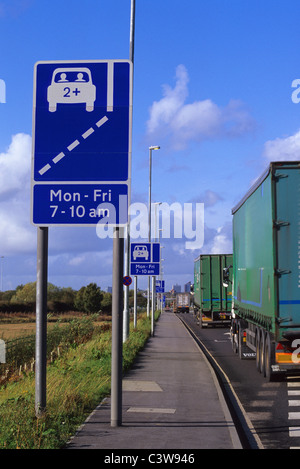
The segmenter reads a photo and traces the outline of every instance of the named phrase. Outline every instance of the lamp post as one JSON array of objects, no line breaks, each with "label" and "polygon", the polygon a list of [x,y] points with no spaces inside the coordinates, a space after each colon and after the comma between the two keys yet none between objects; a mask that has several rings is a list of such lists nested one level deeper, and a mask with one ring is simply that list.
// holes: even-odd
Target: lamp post
[{"label": "lamp post", "polygon": [[[165,260],[162,258],[162,249],[166,248],[160,244],[160,282],[162,287],[163,273],[162,264],[163,263],[161,262]],[[163,304],[163,300],[164,292],[161,292],[160,299],[160,306],[161,312],[162,314]],[[164,229],[159,229],[159,243],[161,238],[161,233],[163,230]]]},{"label": "lamp post", "polygon": [[1,292],[3,292],[3,262],[4,256],[0,256],[1,260]]},{"label": "lamp post", "polygon": [[[151,193],[152,173],[152,151],[155,150],[159,150],[161,146],[150,146],[149,149],[149,194],[148,215],[148,238],[149,244],[151,241]],[[150,314],[150,276],[148,276],[148,280],[147,301],[147,315],[149,318]]]},{"label": "lamp post", "polygon": [[[152,275],[152,297],[151,302],[152,300],[151,309],[151,335],[154,336],[154,323],[155,323],[154,319],[156,307],[156,277]],[[157,206],[161,205],[163,203],[161,202],[155,202],[154,204],[155,208],[154,217],[154,235],[155,243],[157,240]]]}]

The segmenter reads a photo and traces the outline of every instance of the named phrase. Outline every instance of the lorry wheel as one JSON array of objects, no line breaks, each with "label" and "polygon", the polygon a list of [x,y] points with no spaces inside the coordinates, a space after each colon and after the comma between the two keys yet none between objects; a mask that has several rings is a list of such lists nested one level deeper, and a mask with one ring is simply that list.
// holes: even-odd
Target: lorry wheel
[{"label": "lorry wheel", "polygon": [[261,340],[260,349],[260,372],[264,375],[262,376],[266,376],[265,363],[265,334],[263,330],[261,330],[260,336]]},{"label": "lorry wheel", "polygon": [[266,334],[264,353],[265,359],[265,377],[266,377],[268,381],[272,381],[272,377],[271,360],[271,343],[269,333]]},{"label": "lorry wheel", "polygon": [[256,330],[256,367],[259,372],[261,372],[261,360],[260,362],[261,356],[261,337],[260,330],[258,327]]},{"label": "lorry wheel", "polygon": [[238,350],[239,358],[241,359],[243,358],[242,351],[243,341],[242,343],[243,337],[243,331],[241,323],[241,321],[238,321]]},{"label": "lorry wheel", "polygon": [[285,373],[275,372],[272,370],[272,366],[275,362],[275,349],[274,344],[271,340],[270,334],[267,331],[265,341],[265,375],[266,379],[270,382],[275,381],[280,381],[285,378]]},{"label": "lorry wheel", "polygon": [[256,335],[256,366],[257,370],[265,376],[265,334],[263,330],[259,328],[257,328]]},{"label": "lorry wheel", "polygon": [[238,352],[237,339],[237,325],[236,320],[232,320],[230,330],[230,334],[232,349],[234,353],[236,353]]},{"label": "lorry wheel", "polygon": [[232,329],[231,331],[231,343],[233,352],[236,353],[238,352],[238,348],[236,342],[236,334],[233,334]]}]

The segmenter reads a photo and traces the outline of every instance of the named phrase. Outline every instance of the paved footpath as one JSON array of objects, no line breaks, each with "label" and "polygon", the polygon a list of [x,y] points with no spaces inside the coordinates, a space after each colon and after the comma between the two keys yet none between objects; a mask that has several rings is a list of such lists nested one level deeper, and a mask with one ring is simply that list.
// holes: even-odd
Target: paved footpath
[{"label": "paved footpath", "polygon": [[110,400],[106,399],[97,407],[67,446],[67,449],[208,449],[241,449],[240,443],[224,399],[213,372],[205,357],[176,314],[163,312],[156,324],[154,337],[151,337],[132,368],[123,379],[122,408],[122,425],[118,427],[110,427]]}]

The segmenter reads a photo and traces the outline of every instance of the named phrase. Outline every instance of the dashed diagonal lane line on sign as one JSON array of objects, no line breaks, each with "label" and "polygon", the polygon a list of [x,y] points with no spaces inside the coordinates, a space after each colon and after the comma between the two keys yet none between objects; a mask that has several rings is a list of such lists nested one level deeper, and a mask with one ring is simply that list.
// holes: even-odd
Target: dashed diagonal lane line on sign
[{"label": "dashed diagonal lane line on sign", "polygon": [[[68,151],[70,152],[79,145],[80,145],[80,141],[77,139],[67,146]],[[60,161],[66,156],[64,152],[60,152],[59,154],[52,159],[52,161],[56,164]],[[81,135],[86,140],[90,135],[94,133],[95,130],[98,130],[91,127]],[[99,120],[95,124],[97,128],[99,128],[108,121],[108,119],[106,115]],[[39,170],[39,174],[42,175],[44,174],[51,169],[51,165],[49,163]]]},{"label": "dashed diagonal lane line on sign", "polygon": [[85,139],[89,137],[94,131],[93,127],[90,128],[85,132],[82,134],[82,137]]},{"label": "dashed diagonal lane line on sign", "polygon": [[50,164],[45,165],[40,171],[39,169],[39,172],[42,176],[45,172],[46,172],[51,168]]},{"label": "dashed diagonal lane line on sign", "polygon": [[76,140],[70,144],[67,148],[70,152],[71,151],[79,145],[81,143],[77,140]]},{"label": "dashed diagonal lane line on sign", "polygon": [[65,155],[63,152],[61,152],[54,158],[52,159],[54,160],[52,160],[55,164],[62,159]]}]

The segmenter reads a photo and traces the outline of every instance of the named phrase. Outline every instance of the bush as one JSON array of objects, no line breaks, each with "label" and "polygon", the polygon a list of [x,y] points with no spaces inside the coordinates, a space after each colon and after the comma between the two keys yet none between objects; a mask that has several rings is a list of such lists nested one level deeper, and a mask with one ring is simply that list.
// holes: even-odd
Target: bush
[{"label": "bush", "polygon": [[[51,352],[60,345],[77,345],[86,341],[91,338],[95,329],[94,322],[96,319],[95,315],[88,316],[90,317],[76,318],[66,325],[62,326],[59,321],[53,327],[47,334],[47,358],[50,360]],[[17,370],[22,365],[31,363],[35,356],[35,334],[33,334],[28,336],[15,339],[7,342],[6,364],[0,364],[0,373],[8,368],[11,372]]]}]

